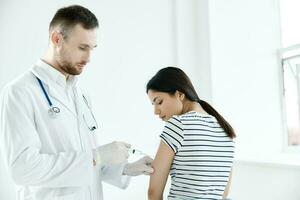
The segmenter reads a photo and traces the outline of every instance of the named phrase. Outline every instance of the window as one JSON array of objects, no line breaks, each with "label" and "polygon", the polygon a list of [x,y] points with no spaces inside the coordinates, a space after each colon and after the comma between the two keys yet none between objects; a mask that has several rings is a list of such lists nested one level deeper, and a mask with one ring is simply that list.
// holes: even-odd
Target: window
[{"label": "window", "polygon": [[290,147],[295,146],[300,147],[300,28],[299,24],[300,14],[300,0],[281,0],[281,21],[282,45],[283,47],[280,52],[280,56],[282,65],[283,83],[283,87],[284,91],[283,96],[284,117],[288,135],[287,136],[287,143]]},{"label": "window", "polygon": [[299,127],[300,121],[300,92],[300,45],[296,45],[288,48],[282,49],[281,53],[282,59],[283,81],[283,87],[284,91],[283,95],[284,99],[283,98],[284,105],[286,125],[288,136],[288,140],[287,138],[288,145],[300,145],[300,131]]}]

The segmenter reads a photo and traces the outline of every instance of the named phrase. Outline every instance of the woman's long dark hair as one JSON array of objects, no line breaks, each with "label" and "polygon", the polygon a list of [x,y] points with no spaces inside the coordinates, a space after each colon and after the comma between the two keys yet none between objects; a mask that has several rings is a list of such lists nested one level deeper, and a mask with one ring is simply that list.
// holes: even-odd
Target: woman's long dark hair
[{"label": "woman's long dark hair", "polygon": [[153,90],[161,92],[165,92],[174,95],[177,90],[185,94],[186,98],[192,101],[198,102],[207,113],[215,117],[220,125],[224,130],[230,138],[235,138],[236,136],[235,132],[231,125],[209,104],[199,98],[189,78],[181,69],[174,67],[167,67],[160,70],[151,78],[147,84],[146,89],[147,94],[149,90]]}]

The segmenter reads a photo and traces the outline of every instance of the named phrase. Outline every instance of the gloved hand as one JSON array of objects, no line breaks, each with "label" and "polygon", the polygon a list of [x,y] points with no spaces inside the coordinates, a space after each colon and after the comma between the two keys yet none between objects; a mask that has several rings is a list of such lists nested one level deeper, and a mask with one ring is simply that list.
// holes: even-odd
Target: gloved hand
[{"label": "gloved hand", "polygon": [[101,164],[102,165],[112,165],[119,164],[124,162],[128,159],[129,155],[128,151],[131,146],[130,144],[123,142],[116,142],[116,141],[111,143],[100,146],[95,149],[93,149],[93,155],[94,163],[97,165]]},{"label": "gloved hand", "polygon": [[133,176],[137,176],[142,174],[147,175],[149,175],[154,172],[154,170],[151,166],[153,159],[148,156],[146,156],[132,163],[130,163],[126,164],[123,171],[123,175]]}]

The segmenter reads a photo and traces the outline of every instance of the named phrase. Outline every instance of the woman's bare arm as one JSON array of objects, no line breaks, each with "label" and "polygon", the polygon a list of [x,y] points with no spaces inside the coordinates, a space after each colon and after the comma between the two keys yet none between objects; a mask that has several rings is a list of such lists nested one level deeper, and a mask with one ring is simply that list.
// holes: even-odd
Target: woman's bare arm
[{"label": "woman's bare arm", "polygon": [[162,200],[163,198],[163,194],[164,190],[168,177],[169,173],[173,160],[175,154],[173,150],[166,144],[162,141],[161,140],[159,147],[152,165],[154,169],[154,173],[150,175],[150,181],[148,191],[148,199],[151,200]]},{"label": "woman's bare arm", "polygon": [[226,199],[229,193],[231,183],[232,173],[232,169],[229,176],[229,179],[224,191],[223,198],[224,199]]}]

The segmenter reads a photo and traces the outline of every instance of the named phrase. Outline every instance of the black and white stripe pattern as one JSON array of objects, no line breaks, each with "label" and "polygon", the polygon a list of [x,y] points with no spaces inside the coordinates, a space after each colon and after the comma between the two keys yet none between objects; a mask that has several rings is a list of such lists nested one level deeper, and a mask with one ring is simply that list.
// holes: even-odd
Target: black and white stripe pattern
[{"label": "black and white stripe pattern", "polygon": [[174,116],[169,120],[167,121],[163,131],[160,136],[165,143],[176,153],[170,170],[171,182],[170,192],[168,198],[169,200],[180,199],[217,200],[221,199],[228,181],[233,162],[234,150],[234,144],[233,139],[229,138],[217,121],[213,116],[202,114],[192,111],[179,116]]}]

